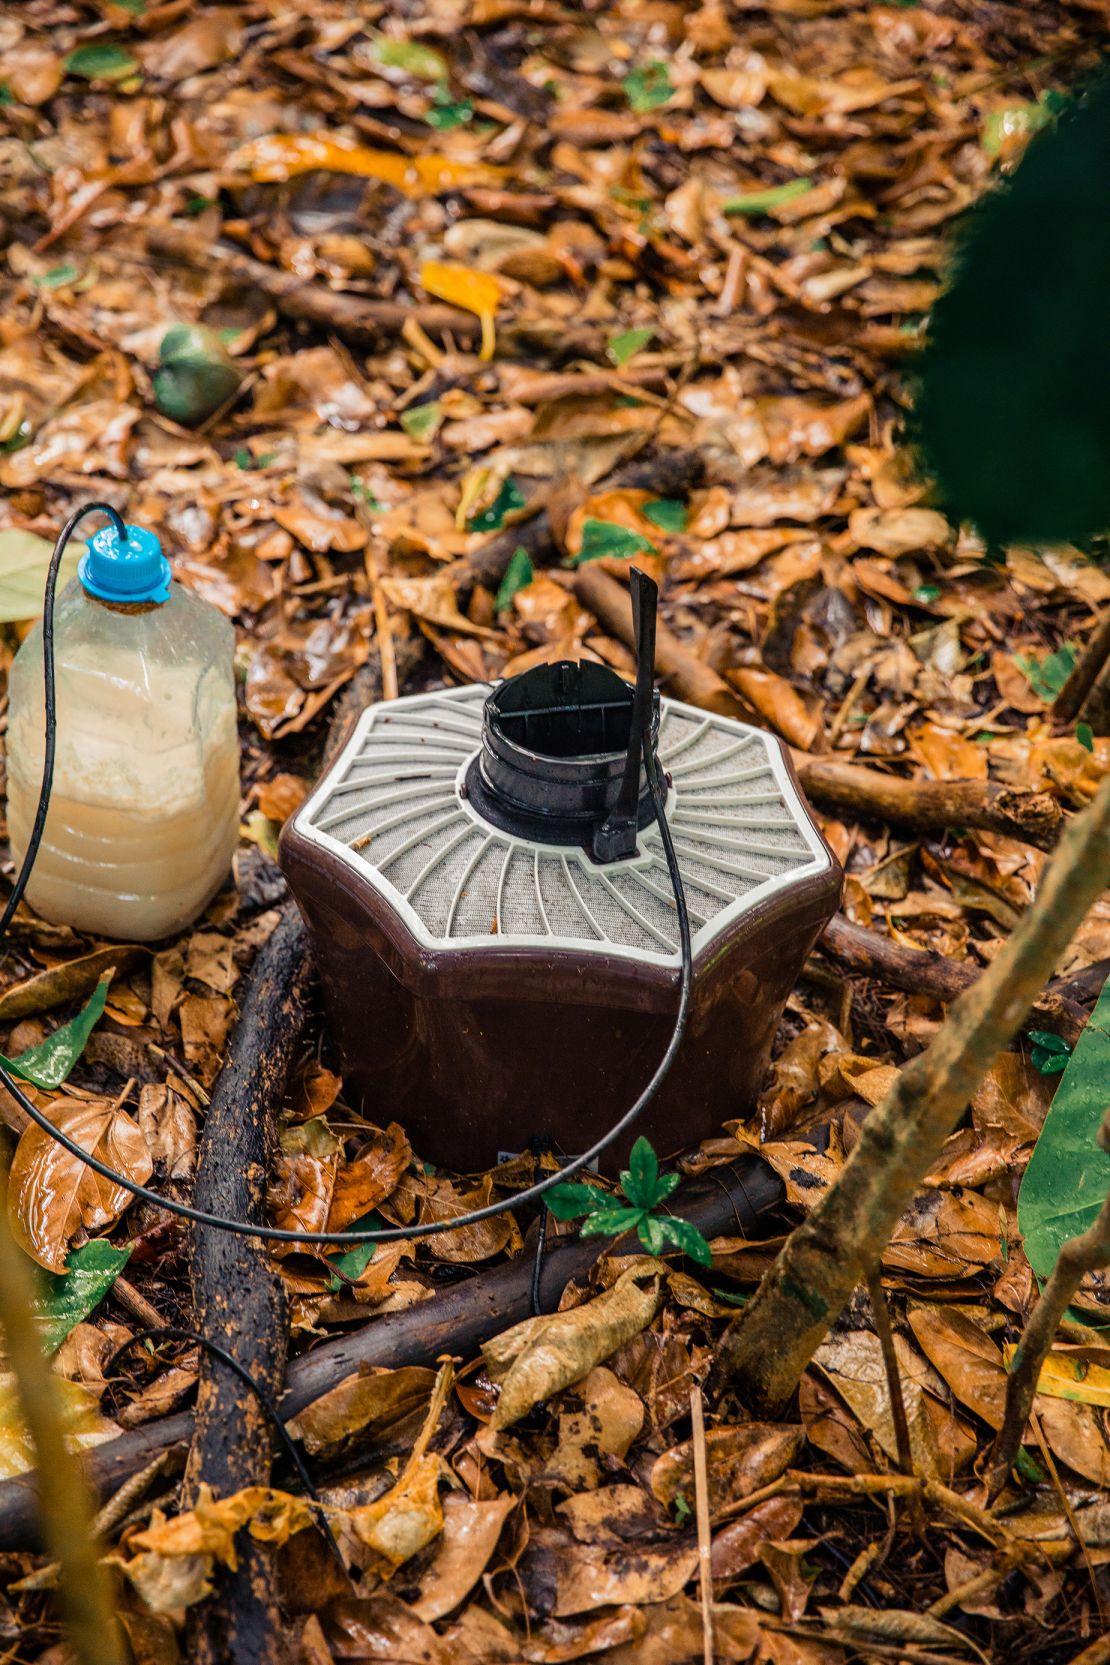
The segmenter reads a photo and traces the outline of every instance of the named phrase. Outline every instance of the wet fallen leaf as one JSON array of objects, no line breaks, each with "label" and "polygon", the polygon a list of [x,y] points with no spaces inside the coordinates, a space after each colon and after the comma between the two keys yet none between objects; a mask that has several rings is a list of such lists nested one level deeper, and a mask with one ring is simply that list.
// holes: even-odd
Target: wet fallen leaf
[{"label": "wet fallen leaf", "polygon": [[[66,1445],[75,1452],[85,1451],[114,1438],[118,1432],[116,1425],[102,1416],[95,1396],[79,1383],[55,1377],[54,1390],[59,1408]],[[34,1469],[36,1461],[32,1438],[21,1413],[18,1389],[13,1374],[0,1374],[0,1479],[7,1480]]]},{"label": "wet fallen leaf", "polygon": [[485,1344],[483,1351],[492,1374],[502,1387],[491,1426],[503,1429],[520,1420],[534,1405],[582,1379],[593,1368],[611,1356],[618,1347],[650,1323],[660,1298],[658,1273],[633,1265],[623,1272],[613,1288],[583,1305],[551,1316],[526,1320]]},{"label": "wet fallen leaf", "polygon": [[[48,1271],[62,1274],[73,1238],[81,1228],[93,1235],[112,1225],[133,1200],[130,1192],[100,1177],[34,1124],[22,1134],[12,1160],[7,1203],[9,1224],[18,1244]],[[49,1108],[53,1123],[83,1149],[95,1154],[111,1168],[144,1185],[153,1173],[153,1162],[141,1129],[126,1112],[107,1099],[82,1100],[57,1098]]]}]

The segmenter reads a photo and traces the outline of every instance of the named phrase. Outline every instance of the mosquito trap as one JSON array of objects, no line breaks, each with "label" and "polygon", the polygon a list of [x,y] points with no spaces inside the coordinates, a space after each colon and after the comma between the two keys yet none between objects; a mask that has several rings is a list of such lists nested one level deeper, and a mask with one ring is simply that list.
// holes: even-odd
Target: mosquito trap
[{"label": "mosquito trap", "polygon": [[[690,1145],[753,1107],[781,1009],[810,948],[838,904],[841,871],[807,811],[782,744],[750,726],[657,696],[652,687],[656,586],[633,574],[640,672],[635,689],[609,668],[593,662],[547,664],[506,680],[373,704],[282,836],[281,864],[304,917],[348,1084],[370,1114],[400,1119],[423,1159],[468,1172],[540,1143],[570,1155],[590,1148],[638,1097],[672,1037],[683,967],[676,889],[683,891],[690,924],[689,1009],[673,1067],[632,1130],[602,1158],[606,1171],[619,1166],[636,1134],[646,1133],[662,1156]],[[644,763],[656,763],[678,875],[668,862]]]}]

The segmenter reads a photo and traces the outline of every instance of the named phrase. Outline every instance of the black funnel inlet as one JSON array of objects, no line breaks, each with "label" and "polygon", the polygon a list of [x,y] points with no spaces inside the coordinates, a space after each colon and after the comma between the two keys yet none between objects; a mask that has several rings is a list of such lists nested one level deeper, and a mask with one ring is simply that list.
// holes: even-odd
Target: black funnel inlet
[{"label": "black funnel inlet", "polygon": [[[475,808],[490,823],[523,839],[549,844],[570,843],[592,846],[594,829],[616,809],[631,744],[639,753],[636,691],[610,668],[594,662],[562,662],[537,667],[501,684],[491,693],[484,706],[481,751],[467,775],[467,788]],[[638,826],[646,825],[654,813],[641,765],[635,819]],[[659,695],[652,694],[651,745],[656,745],[659,719]]]}]

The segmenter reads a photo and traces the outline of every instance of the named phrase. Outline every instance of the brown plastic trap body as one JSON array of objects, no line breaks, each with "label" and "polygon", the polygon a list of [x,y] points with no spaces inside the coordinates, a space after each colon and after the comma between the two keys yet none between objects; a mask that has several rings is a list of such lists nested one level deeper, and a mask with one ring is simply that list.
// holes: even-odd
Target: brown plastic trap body
[{"label": "brown plastic trap body", "polygon": [[[349,1089],[371,1118],[401,1120],[421,1158],[464,1172],[482,1169],[539,1138],[566,1155],[586,1150],[630,1107],[657,1064],[672,1029],[680,972],[676,912],[658,828],[639,805],[630,856],[598,861],[588,830],[615,800],[629,723],[577,681],[573,693],[589,711],[577,743],[562,718],[514,716],[514,684],[481,685],[405,698],[367,708],[347,745],[281,836],[281,862],[306,924]],[[806,809],[786,752],[775,738],[743,724],[665,699],[658,703],[657,753],[668,783],[668,809],[693,929],[694,983],[688,1026],[675,1065],[638,1125],[663,1156],[689,1146],[753,1107],[782,1006],[812,945],[838,904],[841,870]],[[583,765],[580,791],[536,795],[536,782]],[[608,1152],[602,1166],[612,1172],[626,1157],[633,1135]],[[575,806],[593,790],[590,810],[575,822]],[[630,702],[632,689],[607,672]]]}]

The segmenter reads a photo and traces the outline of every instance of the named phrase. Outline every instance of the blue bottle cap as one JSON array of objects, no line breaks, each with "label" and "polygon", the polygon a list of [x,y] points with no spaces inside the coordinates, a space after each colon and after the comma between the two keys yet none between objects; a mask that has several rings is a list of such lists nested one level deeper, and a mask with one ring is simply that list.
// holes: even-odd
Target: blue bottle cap
[{"label": "blue bottle cap", "polygon": [[78,564],[78,576],[86,591],[101,600],[118,603],[164,603],[170,596],[171,568],[163,554],[158,537],[146,528],[127,524],[127,542],[121,544],[114,526],[109,525],[97,531],[89,540],[87,551]]}]

